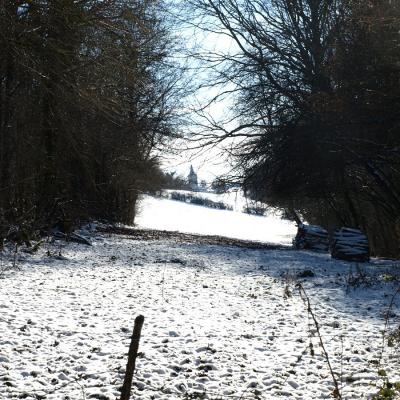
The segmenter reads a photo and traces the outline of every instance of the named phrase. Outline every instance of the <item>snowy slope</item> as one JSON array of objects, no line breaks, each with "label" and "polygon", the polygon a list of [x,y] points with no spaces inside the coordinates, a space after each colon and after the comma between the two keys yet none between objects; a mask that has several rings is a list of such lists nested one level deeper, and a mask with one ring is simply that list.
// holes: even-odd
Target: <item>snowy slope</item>
[{"label": "snowy slope", "polygon": [[178,231],[189,233],[217,235],[241,239],[290,245],[297,229],[294,223],[283,220],[278,216],[273,214],[263,217],[245,214],[241,212],[245,202],[243,198],[234,194],[220,195],[206,194],[202,193],[200,196],[208,197],[215,201],[223,201],[230,205],[234,206],[237,211],[215,210],[200,206],[188,204],[182,202],[147,196],[143,196],[135,222],[138,227],[143,228]]},{"label": "snowy slope", "polygon": [[198,197],[209,199],[216,202],[222,202],[232,207],[235,211],[242,212],[244,207],[245,207],[252,203],[251,199],[246,198],[241,190],[237,189],[231,189],[224,193],[219,194],[211,192],[195,192],[184,190],[168,190],[164,191],[168,194],[172,192],[176,192],[188,195],[192,195]]}]

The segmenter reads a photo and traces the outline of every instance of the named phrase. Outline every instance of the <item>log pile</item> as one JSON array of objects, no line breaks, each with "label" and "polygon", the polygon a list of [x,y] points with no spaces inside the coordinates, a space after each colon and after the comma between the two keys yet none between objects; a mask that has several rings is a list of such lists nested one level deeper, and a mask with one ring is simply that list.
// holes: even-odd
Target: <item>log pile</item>
[{"label": "log pile", "polygon": [[327,252],[329,249],[329,236],[327,231],[321,227],[314,225],[310,225],[300,224],[298,227],[298,231],[296,236],[294,240],[294,247],[297,249],[306,249],[314,251],[323,252]]},{"label": "log pile", "polygon": [[370,258],[370,252],[368,240],[365,234],[363,234],[359,229],[345,228],[340,228],[334,232],[331,245],[331,254],[332,258],[349,261],[362,262],[367,262]]}]

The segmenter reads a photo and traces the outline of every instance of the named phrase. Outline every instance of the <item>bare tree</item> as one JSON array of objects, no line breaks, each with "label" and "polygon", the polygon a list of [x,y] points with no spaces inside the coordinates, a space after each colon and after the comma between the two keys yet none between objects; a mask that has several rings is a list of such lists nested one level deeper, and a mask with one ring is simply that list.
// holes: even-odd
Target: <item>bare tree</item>
[{"label": "bare tree", "polygon": [[[232,45],[226,50],[195,54],[212,72],[209,86],[218,85],[222,88],[217,95],[210,99],[211,103],[226,95],[233,95],[235,100],[229,119],[217,121],[206,113],[207,107],[199,108],[198,113],[202,119],[199,135],[193,139],[202,145],[213,145],[225,140],[236,139],[229,149],[236,163],[235,173],[253,196],[278,206],[297,210],[310,221],[322,224],[331,229],[343,225],[358,227],[368,232],[376,253],[395,254],[398,250],[394,221],[399,218],[398,141],[392,133],[397,130],[398,80],[398,53],[395,49],[398,43],[399,5],[385,0],[364,2],[325,0],[193,0],[189,3],[198,12],[193,24],[203,29],[212,36],[226,37]],[[379,239],[375,232],[384,225],[385,239]]]}]

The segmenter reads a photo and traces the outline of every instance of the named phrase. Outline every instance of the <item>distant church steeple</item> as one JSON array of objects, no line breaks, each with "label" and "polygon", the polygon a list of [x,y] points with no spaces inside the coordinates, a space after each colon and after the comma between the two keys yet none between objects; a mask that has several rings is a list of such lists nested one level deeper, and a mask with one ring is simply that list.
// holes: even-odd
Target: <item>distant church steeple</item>
[{"label": "distant church steeple", "polygon": [[189,174],[187,178],[188,180],[189,185],[190,185],[192,190],[198,190],[198,179],[197,175],[194,170],[192,165],[191,165]]}]

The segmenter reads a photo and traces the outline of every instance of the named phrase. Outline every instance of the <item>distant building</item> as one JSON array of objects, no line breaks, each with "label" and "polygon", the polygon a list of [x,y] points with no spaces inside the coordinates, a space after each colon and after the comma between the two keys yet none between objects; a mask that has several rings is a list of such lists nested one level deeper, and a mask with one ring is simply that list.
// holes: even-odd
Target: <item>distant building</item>
[{"label": "distant building", "polygon": [[189,174],[187,178],[188,182],[188,183],[193,191],[197,191],[199,189],[198,184],[198,179],[197,175],[194,170],[192,165],[191,165]]}]

